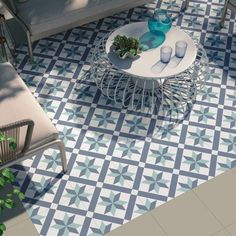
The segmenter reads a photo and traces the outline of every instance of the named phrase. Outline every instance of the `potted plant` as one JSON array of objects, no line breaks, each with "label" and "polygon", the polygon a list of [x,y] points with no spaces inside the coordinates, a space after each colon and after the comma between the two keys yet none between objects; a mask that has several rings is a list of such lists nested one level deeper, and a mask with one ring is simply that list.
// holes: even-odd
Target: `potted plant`
[{"label": "potted plant", "polygon": [[[13,188],[13,190],[12,191],[5,194],[5,196],[1,193],[6,186],[13,183],[15,179],[15,177],[11,170],[7,168],[0,170],[0,214],[3,214],[4,210],[7,208],[9,209],[14,208],[15,205],[14,196],[18,196],[20,200],[23,200],[24,199],[24,195],[19,189]],[[16,148],[16,143],[14,139],[13,138],[4,136],[4,134],[0,132],[0,142],[8,142],[9,144],[10,149],[15,150]],[[0,222],[0,236],[3,235],[4,231],[6,230],[6,226],[4,224]]]},{"label": "potted plant", "polygon": [[139,40],[133,37],[129,37],[120,35],[117,35],[114,39],[113,43],[114,51],[121,59],[125,59],[127,57],[133,58],[133,59],[138,57],[138,53],[139,55],[142,51],[142,47],[140,45],[140,44]]}]

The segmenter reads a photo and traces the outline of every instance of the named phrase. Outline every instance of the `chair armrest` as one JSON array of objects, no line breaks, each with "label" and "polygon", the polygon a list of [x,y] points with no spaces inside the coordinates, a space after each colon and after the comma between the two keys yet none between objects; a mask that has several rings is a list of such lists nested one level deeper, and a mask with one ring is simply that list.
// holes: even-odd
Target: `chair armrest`
[{"label": "chair armrest", "polygon": [[22,120],[9,124],[5,125],[0,127],[0,132],[4,133],[9,130],[20,128],[26,126],[27,126],[27,129],[25,138],[24,145],[21,151],[23,153],[24,153],[29,149],[31,141],[34,125],[34,121],[29,119],[24,119],[26,120]]}]

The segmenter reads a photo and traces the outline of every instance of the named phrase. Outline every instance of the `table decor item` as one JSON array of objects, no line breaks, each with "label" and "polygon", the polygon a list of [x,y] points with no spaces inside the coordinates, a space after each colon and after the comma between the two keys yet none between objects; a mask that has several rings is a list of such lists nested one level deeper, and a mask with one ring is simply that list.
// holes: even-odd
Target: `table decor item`
[{"label": "table decor item", "polygon": [[168,63],[170,61],[172,53],[172,48],[169,46],[162,46],[160,52],[161,52],[160,57],[162,62],[164,63]]},{"label": "table decor item", "polygon": [[[111,49],[114,39],[118,35],[126,35],[126,37],[132,37],[137,39],[141,37],[145,32],[148,32],[148,22],[137,22],[135,23],[128,24],[118,28],[115,31],[108,35],[101,46],[105,47],[106,56],[111,66],[116,68],[126,73],[131,74],[134,76],[148,78],[157,78],[170,77],[180,73],[184,71],[193,64],[197,54],[197,48],[190,36],[182,30],[178,28],[173,26],[170,30],[166,35],[166,39],[163,45],[154,49],[142,52],[137,60],[130,59],[122,60],[114,53]],[[151,68],[156,62],[160,60],[160,50],[162,46],[171,46],[173,51],[172,58],[175,54],[175,45],[177,41],[183,41],[187,42],[187,48],[186,53],[180,64],[175,68],[169,68],[169,63],[167,68],[160,73],[153,73]]]},{"label": "table decor item", "polygon": [[[115,37],[118,35],[125,35],[129,37],[139,38],[148,31],[148,22],[136,22],[119,27],[110,34],[105,35],[99,42],[94,49],[91,61],[91,69],[90,73],[91,77],[101,91],[107,98],[132,110],[151,112],[159,112],[167,106],[172,110],[183,108],[183,110],[193,103],[198,92],[202,87],[210,75],[207,56],[206,52],[201,44],[182,30],[176,27],[172,27],[166,36],[166,40],[164,46],[169,46],[174,50],[177,41],[185,41],[187,44],[187,49],[184,56],[178,66],[174,68],[169,68],[170,61],[165,69],[158,73],[154,70],[152,70],[152,66],[160,60],[161,56],[161,47],[142,52],[137,60],[120,60],[116,54],[111,52],[111,47]],[[168,63],[161,63],[165,65]]]},{"label": "table decor item", "polygon": [[171,59],[169,64],[168,67],[172,68],[176,68],[184,58],[185,57],[188,45],[186,41],[180,40],[182,41],[177,41],[175,44],[175,54]]},{"label": "table decor item", "polygon": [[183,58],[185,56],[187,48],[187,42],[183,41],[177,41],[175,45],[175,53],[176,57]]},{"label": "table decor item", "polygon": [[171,47],[167,45],[166,46],[162,46],[160,50],[160,60],[154,64],[151,68],[151,71],[156,74],[161,73],[168,65],[168,64],[172,58],[171,59],[172,53],[172,47]]},{"label": "table decor item", "polygon": [[112,46],[114,47],[114,52],[120,57],[118,58],[124,59],[128,57],[134,59],[138,57],[138,53],[139,55],[142,51],[142,49],[140,45],[139,40],[133,37],[128,37],[124,35],[117,35],[114,39]]},{"label": "table decor item", "polygon": [[[145,45],[144,50],[146,50],[158,47],[159,46],[164,42],[166,37],[165,35],[170,29],[172,25],[172,22],[170,17],[168,16],[167,11],[160,9],[159,9],[155,11],[154,16],[149,19],[148,22],[148,26],[149,32],[145,33],[141,38],[141,42]],[[152,45],[150,47],[149,45],[151,41]]]},{"label": "table decor item", "polygon": [[157,32],[163,32],[165,34],[169,31],[172,25],[172,23],[171,19],[168,15],[166,10],[159,9],[154,12],[154,16],[148,20],[148,25],[150,32],[154,33],[155,34]]}]

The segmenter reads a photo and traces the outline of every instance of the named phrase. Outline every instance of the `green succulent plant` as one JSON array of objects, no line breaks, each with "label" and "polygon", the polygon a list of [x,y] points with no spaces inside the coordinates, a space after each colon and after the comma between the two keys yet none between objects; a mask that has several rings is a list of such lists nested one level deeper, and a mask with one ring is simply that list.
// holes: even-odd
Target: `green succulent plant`
[{"label": "green succulent plant", "polygon": [[134,57],[135,57],[140,53],[142,52],[142,48],[141,48],[139,40],[133,37],[128,37],[123,35],[118,35],[114,38],[113,45],[115,48],[115,52],[121,57],[122,57],[128,52]]}]

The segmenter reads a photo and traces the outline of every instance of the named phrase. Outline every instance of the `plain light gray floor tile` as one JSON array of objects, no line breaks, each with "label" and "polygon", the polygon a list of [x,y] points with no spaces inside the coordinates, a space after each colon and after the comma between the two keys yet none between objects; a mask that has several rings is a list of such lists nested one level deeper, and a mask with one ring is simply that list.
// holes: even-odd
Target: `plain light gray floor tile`
[{"label": "plain light gray floor tile", "polygon": [[163,231],[155,220],[151,215],[152,214],[146,214],[144,215],[139,217],[135,219],[130,222],[123,225],[107,234],[105,235],[108,236],[154,236],[167,236]]},{"label": "plain light gray floor tile", "polygon": [[196,196],[192,191],[188,191],[187,193],[183,194],[167,203],[157,208],[151,212],[152,214],[163,228],[168,235],[169,236],[208,236],[220,230],[222,226],[204,205]]},{"label": "plain light gray floor tile", "polygon": [[226,227],[229,232],[230,232],[232,236],[235,236],[236,234],[236,222],[232,224],[227,227]]},{"label": "plain light gray floor tile", "polygon": [[6,233],[5,231],[4,236],[39,236],[39,235],[36,229],[32,223],[30,219],[25,220],[9,228],[7,228]]},{"label": "plain light gray floor tile", "polygon": [[226,229],[222,229],[222,230],[210,236],[231,236],[231,235]]},{"label": "plain light gray floor tile", "polygon": [[225,227],[226,226],[236,221],[236,184],[236,175],[231,172],[233,171],[227,171],[219,176],[204,183],[194,190],[193,190],[201,200],[222,223]]}]

